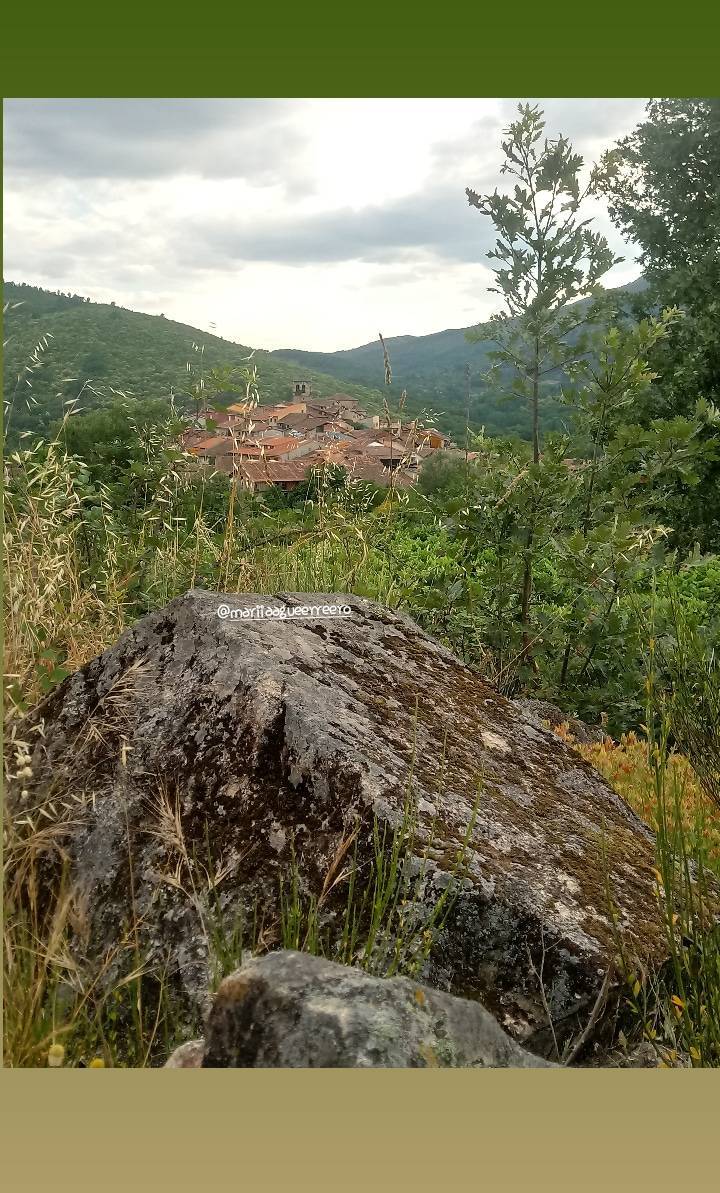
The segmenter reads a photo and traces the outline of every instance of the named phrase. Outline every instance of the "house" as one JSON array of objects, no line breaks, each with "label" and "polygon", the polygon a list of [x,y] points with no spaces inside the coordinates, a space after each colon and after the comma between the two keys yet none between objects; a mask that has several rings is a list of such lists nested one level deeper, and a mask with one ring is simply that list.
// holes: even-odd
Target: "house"
[{"label": "house", "polygon": [[258,442],[266,457],[281,460],[290,460],[310,454],[316,450],[317,445],[312,439],[306,439],[296,436],[272,436],[265,434]]},{"label": "house", "polygon": [[332,404],[346,410],[349,414],[354,411],[362,414],[360,400],[352,397],[346,394],[339,393],[334,394],[323,400],[326,404]]},{"label": "house", "polygon": [[378,487],[411,487],[414,482],[413,477],[403,469],[389,469],[384,467],[381,461],[372,459],[366,456],[351,454],[341,461],[347,469],[350,478],[359,481],[372,484]]},{"label": "house", "polygon": [[363,426],[371,429],[389,431],[396,434],[400,433],[402,426],[401,418],[389,419],[384,415],[379,415],[375,414],[360,419]]},{"label": "house", "polygon": [[204,438],[188,447],[188,452],[205,462],[215,464],[216,459],[220,456],[229,454],[232,446],[231,439],[224,435],[206,435]]},{"label": "house", "polygon": [[201,428],[204,435],[217,434],[229,435],[236,428],[242,426],[245,420],[245,416],[225,410],[207,410],[200,413],[197,419],[192,420],[188,429]]},{"label": "house", "polygon": [[315,438],[320,434],[331,432],[352,430],[352,425],[344,420],[323,415],[301,414],[290,414],[277,420],[278,427],[289,431],[298,432],[309,438]]},{"label": "house", "polygon": [[247,420],[249,425],[258,426],[276,426],[283,408],[270,406],[268,407],[257,406],[249,415]]},{"label": "house", "polygon": [[367,445],[364,452],[370,459],[379,461],[383,467],[393,471],[401,465],[409,454],[408,444],[398,440],[392,440],[388,442],[374,442]]},{"label": "house", "polygon": [[226,407],[226,412],[228,413],[246,416],[252,413],[253,410],[256,409],[258,404],[251,401],[232,403]]},{"label": "house", "polygon": [[[414,433],[418,441],[426,444],[435,449],[442,449],[448,446],[451,442],[450,437],[441,432],[435,428],[424,428],[418,427],[414,429]],[[407,429],[404,426],[403,430]]]},{"label": "house", "polygon": [[275,426],[281,418],[286,416],[295,417],[303,417],[303,412],[297,407],[304,404],[293,404],[292,406],[276,405],[265,406],[259,405],[252,406],[243,413],[239,413],[239,407],[233,410],[228,408],[229,413],[234,414],[247,426],[260,427]]},{"label": "house", "polygon": [[307,413],[323,414],[347,418],[353,425],[366,415],[361,408],[359,400],[342,394],[336,394],[327,398],[312,400],[307,403]]},{"label": "house", "polygon": [[191,451],[199,444],[208,438],[209,432],[205,429],[201,429],[194,426],[189,426],[182,431],[179,442],[181,447],[186,451]]},{"label": "house", "polygon": [[277,410],[284,414],[298,413],[302,414],[307,413],[308,405],[305,401],[290,401],[286,402],[277,403]]},{"label": "house", "polygon": [[239,461],[236,471],[238,483],[253,493],[266,491],[272,487],[277,487],[284,491],[290,491],[305,481],[310,463],[305,459],[283,462],[267,460],[259,461]]},{"label": "house", "polygon": [[187,426],[180,439],[184,449],[198,460],[231,477],[255,493],[276,486],[289,491],[304,480],[310,468],[340,464],[353,478],[381,486],[413,486],[425,459],[437,451],[455,453],[448,436],[434,428],[419,427],[415,421],[403,423],[400,419],[389,420],[377,415],[366,421],[371,425],[358,427],[358,413],[362,414],[358,400],[339,393],[326,400],[312,399],[310,382],[296,382],[299,399],[271,406],[237,403],[226,411],[206,411]]}]

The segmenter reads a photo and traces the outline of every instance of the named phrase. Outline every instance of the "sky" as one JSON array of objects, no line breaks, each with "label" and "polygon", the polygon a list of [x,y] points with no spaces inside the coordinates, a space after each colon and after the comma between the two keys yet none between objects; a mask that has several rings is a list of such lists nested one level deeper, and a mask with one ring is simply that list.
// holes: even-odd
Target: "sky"
[{"label": "sky", "polygon": [[[503,189],[501,136],[516,113],[519,99],[17,99],[4,102],[4,277],[169,317],[256,348],[297,348],[329,351],[364,344],[382,335],[421,334],[479,323],[499,308],[486,255],[495,237],[489,220],[467,204],[465,186],[481,192]],[[525,99],[544,108],[548,136],[566,135],[586,161],[585,169],[642,118],[643,99]],[[624,261],[606,276],[605,284],[621,284],[639,275],[632,245],[624,244],[600,202],[593,201],[587,211]]]}]

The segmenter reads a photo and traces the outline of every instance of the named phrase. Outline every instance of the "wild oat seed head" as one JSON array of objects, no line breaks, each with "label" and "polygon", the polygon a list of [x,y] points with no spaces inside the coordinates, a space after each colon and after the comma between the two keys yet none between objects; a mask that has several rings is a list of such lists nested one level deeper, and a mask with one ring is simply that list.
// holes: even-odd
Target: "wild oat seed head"
[{"label": "wild oat seed head", "polygon": [[49,1067],[60,1067],[64,1064],[65,1049],[63,1045],[59,1044],[54,1044],[49,1047],[47,1063]]}]

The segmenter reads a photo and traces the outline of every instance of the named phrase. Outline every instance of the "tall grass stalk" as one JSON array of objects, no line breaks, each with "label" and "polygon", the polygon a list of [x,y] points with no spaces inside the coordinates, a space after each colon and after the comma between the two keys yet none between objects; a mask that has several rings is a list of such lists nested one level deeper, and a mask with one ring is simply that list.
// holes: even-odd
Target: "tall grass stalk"
[{"label": "tall grass stalk", "polygon": [[[645,690],[646,704],[645,741],[631,734],[617,746],[607,740],[600,746],[581,747],[584,757],[598,767],[656,831],[656,890],[667,960],[659,974],[647,973],[641,958],[626,955],[620,929],[616,922],[616,946],[626,985],[625,1002],[632,1022],[657,1051],[661,1064],[687,1064],[699,1067],[720,1066],[720,816],[716,799],[720,777],[716,763],[720,753],[720,720],[709,714],[720,697],[718,668],[713,652],[707,649],[699,631],[676,600],[671,602],[670,631],[658,639],[653,621],[649,624]],[[685,748],[693,764],[678,751]]]}]

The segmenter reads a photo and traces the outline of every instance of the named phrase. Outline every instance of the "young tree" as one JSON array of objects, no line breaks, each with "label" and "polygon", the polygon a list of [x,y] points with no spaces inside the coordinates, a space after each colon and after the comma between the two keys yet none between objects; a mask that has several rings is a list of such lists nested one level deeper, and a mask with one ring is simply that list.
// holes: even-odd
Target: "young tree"
[{"label": "young tree", "polygon": [[[494,342],[492,380],[530,404],[534,471],[529,478],[532,485],[540,484],[541,436],[540,414],[542,389],[547,378],[559,378],[586,350],[583,330],[601,318],[599,301],[579,303],[575,299],[600,299],[599,279],[617,262],[605,238],[591,230],[589,218],[580,219],[580,205],[599,188],[600,170],[593,167],[584,188],[579,182],[583,161],[564,136],[550,141],[544,137],[544,121],[539,107],[520,104],[519,118],[507,129],[502,147],[506,159],[501,172],[516,180],[510,193],[481,195],[467,187],[468,203],[492,219],[497,232],[496,246],[487,255],[500,263],[495,270],[496,285],[492,289],[504,298],[504,309],[491,320]],[[533,582],[533,563],[539,501],[533,498],[527,505],[520,615],[523,631],[525,662],[530,656],[530,610]]]}]

